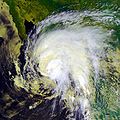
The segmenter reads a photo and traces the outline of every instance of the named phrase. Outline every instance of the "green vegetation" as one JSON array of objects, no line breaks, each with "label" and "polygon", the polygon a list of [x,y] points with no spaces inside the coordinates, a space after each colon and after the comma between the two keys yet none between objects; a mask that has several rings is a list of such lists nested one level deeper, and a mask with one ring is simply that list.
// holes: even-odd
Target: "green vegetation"
[{"label": "green vegetation", "polygon": [[73,9],[77,10],[92,9],[98,8],[101,9],[110,9],[112,8],[117,9],[120,5],[120,4],[119,0],[93,0],[95,1],[91,0],[3,0],[9,5],[10,9],[10,13],[12,14],[14,22],[15,22],[19,32],[19,34],[23,39],[26,38],[25,26],[24,25],[25,20],[27,20],[29,23],[30,21],[33,22],[35,24],[39,21],[40,21],[45,18],[53,12],[55,11],[59,11],[71,9],[73,10]]}]

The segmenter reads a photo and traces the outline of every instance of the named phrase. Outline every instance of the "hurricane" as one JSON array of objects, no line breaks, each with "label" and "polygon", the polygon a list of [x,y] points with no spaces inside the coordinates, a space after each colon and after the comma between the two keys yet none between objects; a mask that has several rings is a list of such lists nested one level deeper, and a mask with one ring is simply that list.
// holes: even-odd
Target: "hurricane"
[{"label": "hurricane", "polygon": [[[24,88],[29,93],[38,95],[43,96],[44,100],[48,99],[54,101],[49,105],[51,106],[50,119],[55,119],[56,113],[58,109],[61,116],[66,116],[60,119],[63,120],[92,120],[97,119],[101,120],[109,118],[112,120],[119,120],[119,107],[120,103],[119,98],[119,81],[120,59],[119,55],[120,53],[117,47],[117,42],[119,38],[118,33],[120,24],[120,20],[118,16],[119,11],[105,10],[86,10],[84,11],[71,10],[65,11],[55,12],[37,24],[29,34],[26,44],[25,55],[25,63],[22,70],[21,75],[18,75],[14,78],[14,80],[16,87]],[[35,109],[39,104],[39,102],[29,106],[29,109]],[[20,73],[20,68],[19,70],[18,74]],[[113,83],[116,81],[116,84]]]}]

